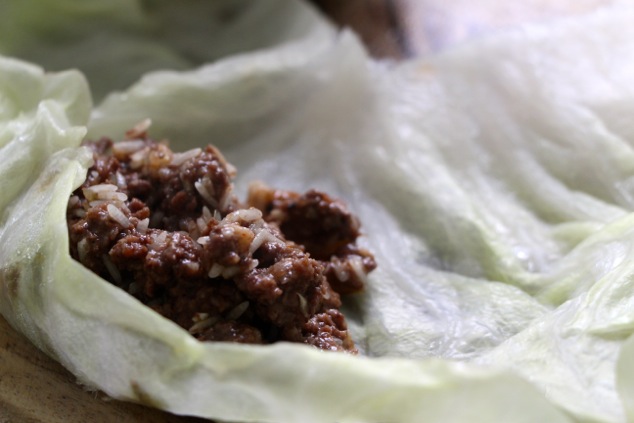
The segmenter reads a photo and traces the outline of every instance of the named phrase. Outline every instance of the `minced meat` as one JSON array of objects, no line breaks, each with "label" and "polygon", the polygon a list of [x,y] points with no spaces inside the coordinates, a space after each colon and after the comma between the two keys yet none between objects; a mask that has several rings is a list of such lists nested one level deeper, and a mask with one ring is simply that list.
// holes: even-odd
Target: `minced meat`
[{"label": "minced meat", "polygon": [[146,135],[149,124],[145,123],[128,132],[126,140],[116,143],[106,137],[86,144],[94,153],[94,165],[89,169],[86,181],[70,198],[67,212],[71,255],[94,272],[123,289],[159,313],[180,325],[201,341],[226,341],[263,344],[282,340],[305,343],[327,350],[356,351],[340,308],[340,295],[361,291],[365,277],[376,265],[372,254],[356,245],[360,224],[341,202],[315,190],[302,194],[271,189],[260,183],[252,184],[246,204],[242,204],[233,193],[235,170],[215,147],[198,148],[182,153],[172,152],[166,143],[153,141]]}]

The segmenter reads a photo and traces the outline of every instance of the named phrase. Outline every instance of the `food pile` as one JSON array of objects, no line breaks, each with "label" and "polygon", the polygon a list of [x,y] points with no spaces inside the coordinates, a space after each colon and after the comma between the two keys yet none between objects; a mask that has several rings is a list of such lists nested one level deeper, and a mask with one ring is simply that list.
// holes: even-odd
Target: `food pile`
[{"label": "food pile", "polygon": [[376,265],[372,254],[356,245],[360,224],[341,202],[315,190],[302,194],[271,189],[259,182],[251,185],[246,203],[241,203],[233,192],[234,168],[214,146],[178,153],[171,151],[166,142],[158,142],[148,137],[149,120],[127,132],[127,139],[116,143],[107,138],[85,144],[93,150],[94,164],[88,171],[86,181],[70,197],[67,214],[72,257],[167,318],[171,319],[201,341],[224,341],[259,344],[280,341],[302,342],[326,350],[357,352],[340,309],[340,295],[362,291],[364,278]]}]

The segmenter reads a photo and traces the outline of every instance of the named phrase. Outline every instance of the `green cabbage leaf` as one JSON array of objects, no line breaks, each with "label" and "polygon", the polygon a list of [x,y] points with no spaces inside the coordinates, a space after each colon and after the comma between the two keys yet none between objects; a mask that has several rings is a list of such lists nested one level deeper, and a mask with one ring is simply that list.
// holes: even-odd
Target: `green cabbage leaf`
[{"label": "green cabbage leaf", "polygon": [[[590,14],[483,39],[438,55],[397,64],[373,61],[350,32],[338,33],[311,14],[317,32],[185,70],[168,68],[144,74],[128,88],[108,94],[93,107],[89,87],[99,76],[70,71],[46,73],[40,67],[7,57],[0,58],[0,311],[10,323],[73,372],[81,382],[120,399],[138,401],[176,413],[239,422],[618,422],[634,419],[634,145],[634,64],[629,53],[634,47],[633,7],[616,5]],[[170,139],[173,149],[184,150],[209,143],[216,144],[239,169],[236,187],[243,194],[249,180],[260,179],[275,187],[302,191],[315,186],[345,199],[363,223],[363,244],[377,255],[378,269],[370,274],[365,293],[347,299],[344,308],[361,355],[336,354],[289,343],[261,346],[198,342],[183,330],[70,259],[65,214],[69,194],[82,182],[92,159],[79,145],[84,136],[121,138],[126,130],[148,116],[152,121],[151,136]]]},{"label": "green cabbage leaf", "polygon": [[316,12],[296,0],[267,0],[263,1],[241,0],[180,0],[176,2],[168,0],[61,0],[53,2],[46,0],[7,0],[0,3],[0,53],[38,63],[50,72],[77,68],[88,77],[93,96],[98,99],[112,91],[126,88],[146,72],[158,69],[185,70],[232,55],[273,46],[294,39],[320,34],[331,30],[329,24],[318,18]]}]

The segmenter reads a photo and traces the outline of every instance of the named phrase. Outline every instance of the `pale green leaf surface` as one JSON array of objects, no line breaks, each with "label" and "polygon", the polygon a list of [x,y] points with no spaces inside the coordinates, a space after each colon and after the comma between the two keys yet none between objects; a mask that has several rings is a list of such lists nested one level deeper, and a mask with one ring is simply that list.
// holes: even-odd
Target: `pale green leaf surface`
[{"label": "pale green leaf surface", "polygon": [[88,77],[94,97],[98,100],[111,91],[125,89],[147,71],[159,69],[185,70],[233,54],[270,47],[294,39],[330,31],[330,25],[316,17],[316,12],[301,2],[290,0],[180,0],[176,2],[169,0],[61,0],[52,2],[48,0],[5,0],[0,5],[0,53],[36,62],[52,72],[77,67]]}]

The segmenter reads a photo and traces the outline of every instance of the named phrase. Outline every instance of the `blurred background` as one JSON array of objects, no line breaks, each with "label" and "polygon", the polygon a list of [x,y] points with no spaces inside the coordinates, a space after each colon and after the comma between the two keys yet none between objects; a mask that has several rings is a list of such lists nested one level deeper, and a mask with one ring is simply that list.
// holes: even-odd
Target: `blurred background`
[{"label": "blurred background", "polygon": [[349,26],[360,35],[374,57],[398,59],[434,53],[467,40],[527,23],[542,22],[590,12],[598,8],[616,2],[612,0],[407,0],[310,0],[340,26]]}]

